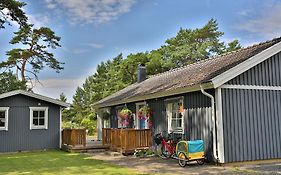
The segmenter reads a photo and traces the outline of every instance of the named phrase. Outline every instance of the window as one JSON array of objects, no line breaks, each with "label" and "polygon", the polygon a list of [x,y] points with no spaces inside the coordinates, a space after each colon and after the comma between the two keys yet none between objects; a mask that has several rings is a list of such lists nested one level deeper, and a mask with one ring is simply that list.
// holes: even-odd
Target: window
[{"label": "window", "polygon": [[48,129],[48,107],[30,107],[30,129]]},{"label": "window", "polygon": [[172,129],[175,133],[183,133],[184,131],[184,116],[183,103],[183,99],[181,98],[176,98],[178,99],[171,100],[166,102],[166,112],[168,119],[168,131],[169,133]]},{"label": "window", "polygon": [[0,130],[4,130],[8,131],[8,113],[9,107],[0,107]]},{"label": "window", "polygon": [[148,129],[148,124],[147,120],[141,119],[138,115],[139,109],[140,109],[146,105],[146,102],[139,102],[141,103],[136,103],[136,115],[134,117],[134,124],[136,129]]}]

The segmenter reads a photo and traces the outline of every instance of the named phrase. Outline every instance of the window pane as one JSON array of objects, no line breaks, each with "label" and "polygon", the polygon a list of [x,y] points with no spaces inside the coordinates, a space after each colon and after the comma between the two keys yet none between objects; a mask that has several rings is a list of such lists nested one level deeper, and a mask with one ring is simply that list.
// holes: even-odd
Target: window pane
[{"label": "window pane", "polygon": [[172,129],[175,129],[177,126],[176,120],[174,119],[172,119],[171,126]]},{"label": "window pane", "polygon": [[38,117],[38,111],[33,111],[33,119],[37,119]]},{"label": "window pane", "polygon": [[5,127],[5,119],[2,119],[1,117],[0,122],[0,127]]},{"label": "window pane", "polygon": [[40,118],[44,118],[45,114],[45,111],[40,111],[40,116],[39,114]]},{"label": "window pane", "polygon": [[0,111],[0,119],[5,118],[5,111]]},{"label": "window pane", "polygon": [[44,126],[44,119],[39,119],[39,125],[43,126],[42,125]]},{"label": "window pane", "polygon": [[34,126],[38,126],[38,119],[33,119],[33,124]]}]

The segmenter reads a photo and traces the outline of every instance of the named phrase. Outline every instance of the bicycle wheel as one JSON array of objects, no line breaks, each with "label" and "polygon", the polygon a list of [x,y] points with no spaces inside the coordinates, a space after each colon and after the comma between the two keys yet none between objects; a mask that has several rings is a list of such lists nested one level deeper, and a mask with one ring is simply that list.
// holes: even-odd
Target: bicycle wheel
[{"label": "bicycle wheel", "polygon": [[168,149],[167,146],[163,145],[161,145],[161,155],[160,156],[164,159],[170,158],[171,156],[171,154]]},{"label": "bicycle wheel", "polygon": [[187,163],[186,162],[186,157],[184,153],[179,153],[178,157],[178,159],[179,157],[178,162],[181,167],[185,167]]}]

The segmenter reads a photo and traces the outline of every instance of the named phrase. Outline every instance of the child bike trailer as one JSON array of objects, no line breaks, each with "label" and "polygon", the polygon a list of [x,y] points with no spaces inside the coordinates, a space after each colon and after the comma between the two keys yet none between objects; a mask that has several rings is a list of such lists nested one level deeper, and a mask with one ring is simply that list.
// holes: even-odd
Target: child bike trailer
[{"label": "child bike trailer", "polygon": [[196,162],[200,165],[203,165],[204,163],[205,158],[204,151],[204,144],[203,140],[195,140],[193,141],[181,141],[177,143],[176,150],[177,157],[179,161],[178,162],[181,167],[185,167],[187,163],[187,162],[192,161],[198,161]]}]

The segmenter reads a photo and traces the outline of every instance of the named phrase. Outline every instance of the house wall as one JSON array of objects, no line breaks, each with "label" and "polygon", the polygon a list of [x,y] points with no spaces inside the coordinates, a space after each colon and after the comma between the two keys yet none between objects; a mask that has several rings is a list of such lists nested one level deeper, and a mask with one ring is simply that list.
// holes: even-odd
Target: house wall
[{"label": "house wall", "polygon": [[[211,130],[211,101],[208,97],[204,95],[199,91],[193,92],[179,95],[162,98],[148,100],[146,101],[152,111],[154,120],[153,121],[153,127],[152,129],[154,134],[164,131],[168,131],[168,123],[166,113],[165,103],[165,99],[177,97],[184,97],[184,108],[186,109],[184,121],[184,135],[178,134],[177,138],[178,137],[188,140],[192,140],[203,139],[205,143],[205,148],[207,157],[210,161],[214,158],[212,157],[213,153],[213,138]],[[112,116],[111,118],[112,128],[117,128],[117,115],[116,111],[119,106],[112,106],[111,111]],[[135,103],[126,103],[127,107],[134,113],[136,113],[136,107]],[[208,93],[215,94],[214,90],[207,90]]]},{"label": "house wall", "polygon": [[281,52],[279,52],[279,53],[273,56],[259,64],[255,66],[247,71],[236,77],[224,84],[237,85],[251,85],[272,86],[281,86]]},{"label": "house wall", "polygon": [[[22,95],[17,95],[5,98],[0,100],[0,107],[9,107],[8,127],[8,131],[4,131],[0,130],[0,152],[11,152],[33,150],[52,149],[59,148],[60,138],[60,107],[54,104],[43,101]],[[30,112],[29,107],[35,107],[39,106],[38,103],[40,103],[42,107],[49,107],[48,116],[48,129],[38,130],[30,130]]]},{"label": "house wall", "polygon": [[[279,53],[252,68],[228,82],[227,85],[235,85],[234,87],[222,88],[222,109],[223,131],[225,162],[229,162],[253,160],[277,158],[281,158],[281,108],[281,91],[277,89],[273,90],[272,86],[281,86],[281,55]],[[261,86],[265,89],[255,89],[255,87],[248,88],[240,85],[252,85]]]}]

